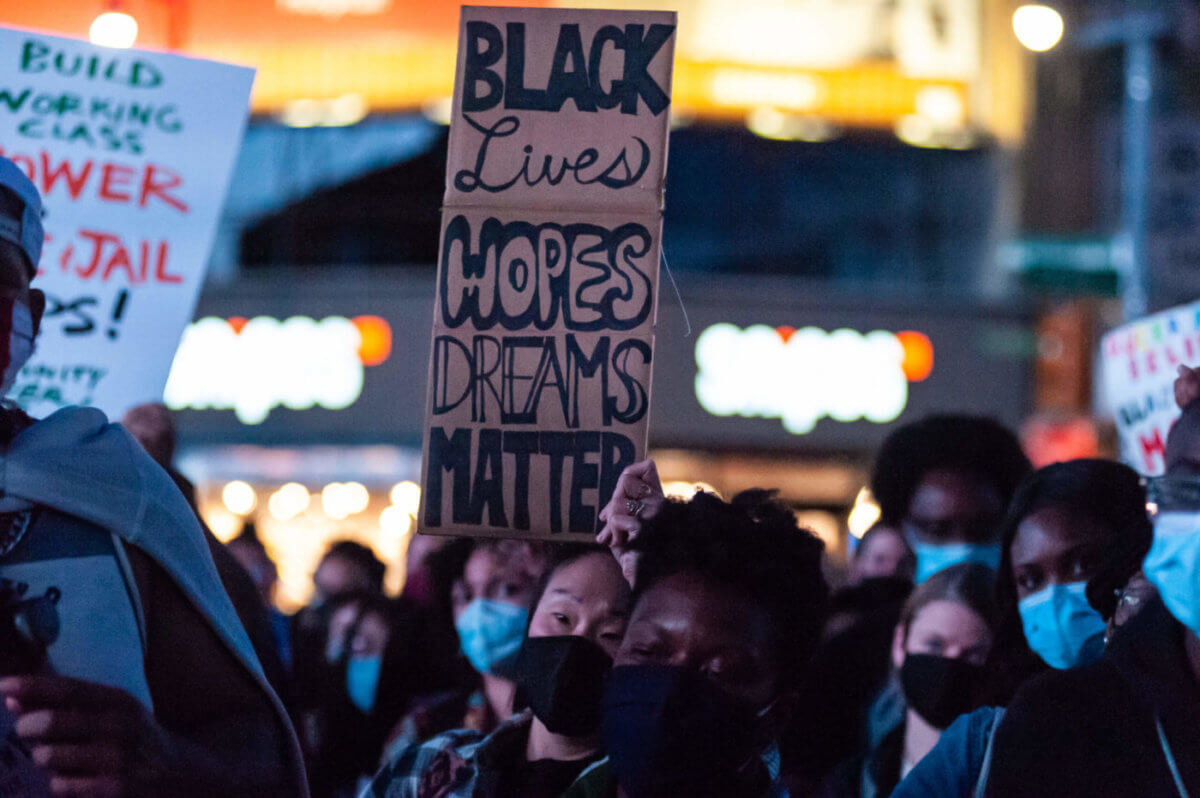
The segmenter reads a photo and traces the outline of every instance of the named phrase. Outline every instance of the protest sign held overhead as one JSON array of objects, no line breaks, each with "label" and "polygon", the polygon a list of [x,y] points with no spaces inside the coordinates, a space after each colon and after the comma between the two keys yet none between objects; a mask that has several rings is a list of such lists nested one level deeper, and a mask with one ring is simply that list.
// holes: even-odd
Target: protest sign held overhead
[{"label": "protest sign held overhead", "polygon": [[656,12],[463,7],[449,146],[424,437],[424,470],[420,530],[425,533],[562,539],[594,537],[599,510],[611,495],[621,469],[645,455],[650,402],[675,21],[674,13]]},{"label": "protest sign held overhead", "polygon": [[168,54],[106,48],[75,40],[0,27],[0,152],[27,173],[44,199],[46,240],[35,285],[48,295],[35,355],[21,372],[10,396],[37,418],[68,405],[93,405],[115,418],[134,405],[160,400],[178,341],[193,312],[204,275],[220,211],[246,123],[253,69]]},{"label": "protest sign held overhead", "polygon": [[1165,467],[1165,443],[1171,427],[1180,414],[1174,395],[1174,384],[1180,365],[1195,367],[1200,364],[1200,301],[1168,310],[1118,328],[1104,336],[1101,343],[1101,357],[1103,384],[1109,412],[1113,415],[1119,435],[1122,460],[1146,476],[1160,475]]}]

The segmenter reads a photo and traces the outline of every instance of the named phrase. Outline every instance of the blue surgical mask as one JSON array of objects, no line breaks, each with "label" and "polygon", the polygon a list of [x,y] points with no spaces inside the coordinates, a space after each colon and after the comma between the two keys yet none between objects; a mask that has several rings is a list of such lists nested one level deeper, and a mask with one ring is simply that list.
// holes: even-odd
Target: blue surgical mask
[{"label": "blue surgical mask", "polygon": [[968,562],[981,564],[998,571],[1002,549],[1000,543],[977,544],[956,542],[943,544],[925,543],[915,540],[909,540],[915,553],[917,562],[915,581],[919,584],[925,581],[934,574],[952,566]]},{"label": "blue surgical mask", "polygon": [[456,620],[455,624],[463,652],[476,670],[481,673],[496,673],[497,668],[502,670],[513,664],[520,649],[528,622],[528,612],[526,608],[503,602],[477,598],[469,604]]},{"label": "blue surgical mask", "polygon": [[370,713],[375,703],[382,666],[382,656],[353,656],[347,661],[346,678],[346,684],[347,692],[352,703],[363,713]]},{"label": "blue surgical mask", "polygon": [[1047,664],[1056,669],[1062,670],[1089,664],[1099,659],[1103,653],[1106,625],[1100,614],[1089,605],[1086,596],[1086,581],[1066,584],[1053,584],[1021,600],[1018,605],[1026,639],[1030,647]]},{"label": "blue surgical mask", "polygon": [[1157,589],[1167,609],[1177,620],[1200,635],[1200,514],[1188,512],[1161,512],[1155,519],[1152,545],[1143,563],[1144,575]]}]

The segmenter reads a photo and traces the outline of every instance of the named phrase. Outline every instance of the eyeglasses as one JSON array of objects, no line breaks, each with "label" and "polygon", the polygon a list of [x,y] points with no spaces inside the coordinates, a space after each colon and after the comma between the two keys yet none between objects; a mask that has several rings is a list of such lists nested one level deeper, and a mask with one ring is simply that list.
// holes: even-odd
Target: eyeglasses
[{"label": "eyeglasses", "polygon": [[971,543],[987,542],[994,538],[998,527],[999,519],[991,516],[981,516],[973,518],[926,520],[907,518],[901,521],[902,530],[911,547],[915,542],[930,543],[939,543],[951,541],[961,541]]},{"label": "eyeglasses", "polygon": [[1200,477],[1182,476],[1164,476],[1142,479],[1146,492],[1146,507],[1148,516],[1153,520],[1160,512],[1193,512],[1200,513]]}]

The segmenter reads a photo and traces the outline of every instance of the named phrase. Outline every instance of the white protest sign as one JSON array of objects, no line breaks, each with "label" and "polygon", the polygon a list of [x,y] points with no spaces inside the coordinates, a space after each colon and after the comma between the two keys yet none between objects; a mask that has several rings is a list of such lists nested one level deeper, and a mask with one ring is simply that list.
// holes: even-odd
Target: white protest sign
[{"label": "white protest sign", "polygon": [[221,208],[247,120],[253,69],[168,54],[106,48],[75,40],[0,27],[0,153],[26,171],[44,198],[46,241],[35,286],[47,293],[47,306],[34,357],[22,371],[10,396],[37,418],[68,404],[93,405],[116,418],[132,406],[161,399],[175,350],[197,300]]},{"label": "white protest sign", "polygon": [[463,7],[450,137],[424,439],[424,485],[419,529],[424,533],[554,539],[594,537],[599,509],[611,495],[622,469],[646,454],[676,16],[667,12]]},{"label": "white protest sign", "polygon": [[1123,460],[1142,474],[1150,476],[1161,474],[1164,469],[1165,442],[1171,426],[1180,414],[1174,398],[1173,385],[1180,365],[1194,367],[1200,364],[1200,301],[1165,311],[1115,329],[1101,340],[1101,366],[1106,403],[1117,425]]}]

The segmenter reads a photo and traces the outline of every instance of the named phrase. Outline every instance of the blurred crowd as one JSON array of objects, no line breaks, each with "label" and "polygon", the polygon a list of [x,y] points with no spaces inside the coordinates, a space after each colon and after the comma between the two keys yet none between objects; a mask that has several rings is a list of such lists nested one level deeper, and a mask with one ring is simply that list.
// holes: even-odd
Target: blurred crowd
[{"label": "blurred crowd", "polygon": [[[1200,373],[1181,367],[1175,397],[1182,414],[1167,442],[1167,474],[1149,481],[1112,460],[1073,460],[1033,470],[1012,432],[986,417],[932,416],[895,429],[877,453],[871,483],[882,517],[857,543],[844,574],[831,569],[822,544],[767,487],[726,498],[702,491],[687,500],[667,499],[652,460],[627,467],[599,516],[604,527],[592,545],[415,536],[403,564],[381,562],[369,548],[347,539],[331,544],[313,574],[313,601],[290,617],[275,607],[276,567],[251,523],[227,544],[218,543],[196,512],[192,486],[173,468],[174,432],[169,412],[157,404],[136,408],[118,426],[93,409],[69,408],[37,421],[7,403],[0,412],[0,796],[66,795],[589,798],[839,796],[1200,796]],[[5,392],[32,347],[46,300],[34,286],[41,244],[37,192],[11,163],[0,158],[0,327],[9,338],[2,369]],[[384,593],[388,566],[407,569],[403,594]]]}]

